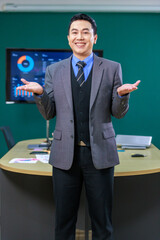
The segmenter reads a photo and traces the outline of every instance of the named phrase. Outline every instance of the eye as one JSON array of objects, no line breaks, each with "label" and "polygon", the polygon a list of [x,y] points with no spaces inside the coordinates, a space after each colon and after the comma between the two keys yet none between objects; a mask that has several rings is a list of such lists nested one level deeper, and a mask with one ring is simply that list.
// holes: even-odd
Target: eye
[{"label": "eye", "polygon": [[75,31],[73,31],[72,34],[75,35],[78,33]]}]

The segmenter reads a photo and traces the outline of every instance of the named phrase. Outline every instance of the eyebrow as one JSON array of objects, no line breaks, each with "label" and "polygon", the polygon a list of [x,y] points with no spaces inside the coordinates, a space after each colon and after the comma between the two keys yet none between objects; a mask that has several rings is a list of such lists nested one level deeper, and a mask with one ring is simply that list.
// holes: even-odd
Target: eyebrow
[{"label": "eyebrow", "polygon": [[[78,31],[78,29],[74,28],[72,29],[70,30],[72,31]],[[86,30],[89,31],[89,28],[85,28],[81,30],[84,31]]]}]

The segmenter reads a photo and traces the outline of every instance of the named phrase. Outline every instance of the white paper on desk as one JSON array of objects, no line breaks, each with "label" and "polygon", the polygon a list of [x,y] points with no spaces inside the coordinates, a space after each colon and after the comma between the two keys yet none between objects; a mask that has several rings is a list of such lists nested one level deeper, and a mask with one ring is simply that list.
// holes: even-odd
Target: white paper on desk
[{"label": "white paper on desk", "polygon": [[16,158],[12,159],[9,163],[24,163],[28,164],[29,163],[35,164],[38,160],[39,159],[33,158]]},{"label": "white paper on desk", "polygon": [[40,162],[47,163],[49,162],[49,154],[36,154],[36,159],[40,161]]}]

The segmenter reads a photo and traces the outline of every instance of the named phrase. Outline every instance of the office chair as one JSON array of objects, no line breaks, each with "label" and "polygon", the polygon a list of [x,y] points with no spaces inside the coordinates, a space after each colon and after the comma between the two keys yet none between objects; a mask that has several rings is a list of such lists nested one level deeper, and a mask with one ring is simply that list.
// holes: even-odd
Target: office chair
[{"label": "office chair", "polygon": [[12,134],[11,130],[9,126],[1,126],[0,129],[2,132],[5,138],[8,148],[9,151],[15,144],[15,141]]}]

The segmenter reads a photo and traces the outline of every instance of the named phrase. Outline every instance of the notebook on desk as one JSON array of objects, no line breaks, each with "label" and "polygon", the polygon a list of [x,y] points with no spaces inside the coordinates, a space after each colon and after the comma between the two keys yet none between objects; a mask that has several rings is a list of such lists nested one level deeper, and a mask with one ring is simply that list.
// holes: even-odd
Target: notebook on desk
[{"label": "notebook on desk", "polygon": [[150,147],[152,139],[152,137],[150,136],[144,136],[128,135],[117,135],[116,138],[116,142],[117,146],[127,149],[145,149],[149,147]]}]

